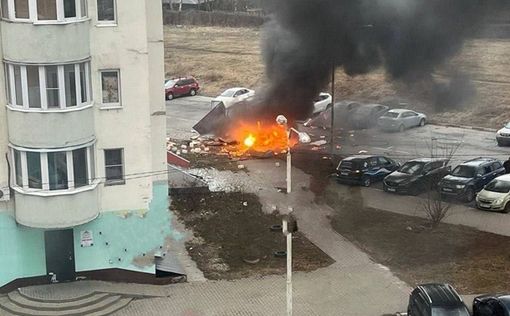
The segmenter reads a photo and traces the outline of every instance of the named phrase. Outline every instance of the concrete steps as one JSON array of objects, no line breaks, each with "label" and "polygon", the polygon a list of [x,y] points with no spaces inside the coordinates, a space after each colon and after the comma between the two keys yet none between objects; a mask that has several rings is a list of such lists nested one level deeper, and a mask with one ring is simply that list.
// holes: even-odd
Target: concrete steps
[{"label": "concrete steps", "polygon": [[0,315],[4,315],[6,311],[11,315],[32,316],[30,315],[47,316],[79,316],[83,315],[98,316],[109,315],[123,308],[129,304],[133,298],[111,293],[101,293],[97,292],[72,299],[60,300],[44,300],[32,298],[22,294],[18,290],[10,293],[5,297],[0,298]]}]

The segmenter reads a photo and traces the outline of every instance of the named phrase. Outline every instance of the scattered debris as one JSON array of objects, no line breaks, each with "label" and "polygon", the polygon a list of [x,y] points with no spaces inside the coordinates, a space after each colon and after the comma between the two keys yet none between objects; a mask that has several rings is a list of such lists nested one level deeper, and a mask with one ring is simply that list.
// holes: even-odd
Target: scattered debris
[{"label": "scattered debris", "polygon": [[247,202],[243,202],[243,206],[247,207],[248,205],[248,203]]},{"label": "scattered debris", "polygon": [[241,165],[238,165],[238,169],[245,169],[245,166],[243,164],[239,164]]},{"label": "scattered debris", "polygon": [[280,167],[280,163],[278,162],[276,162],[275,165],[276,167]]},{"label": "scattered debris", "polygon": [[328,143],[326,140],[318,140],[320,141],[316,141],[309,144],[315,146],[320,146],[324,145]]}]

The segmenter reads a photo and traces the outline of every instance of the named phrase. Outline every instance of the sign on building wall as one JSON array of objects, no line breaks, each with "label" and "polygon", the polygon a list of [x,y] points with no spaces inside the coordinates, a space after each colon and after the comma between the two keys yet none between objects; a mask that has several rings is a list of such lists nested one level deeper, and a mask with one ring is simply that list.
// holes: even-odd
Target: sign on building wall
[{"label": "sign on building wall", "polygon": [[80,241],[81,247],[88,247],[93,246],[93,232],[88,230],[84,230],[86,231],[81,231],[80,236]]}]

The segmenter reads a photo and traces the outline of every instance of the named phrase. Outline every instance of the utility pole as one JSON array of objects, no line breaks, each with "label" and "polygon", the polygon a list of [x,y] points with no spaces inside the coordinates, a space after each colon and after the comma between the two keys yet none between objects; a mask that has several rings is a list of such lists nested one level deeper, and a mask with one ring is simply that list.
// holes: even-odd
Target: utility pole
[{"label": "utility pole", "polygon": [[287,316],[292,316],[293,312],[292,274],[292,234],[298,231],[297,221],[295,219],[292,215],[292,208],[288,208],[291,212],[283,218],[282,223],[282,231],[286,237],[287,247],[286,256],[287,254],[287,271],[286,280]]},{"label": "utility pole", "polygon": [[330,148],[330,152],[331,158],[332,160],[334,156],[335,144],[334,145],[335,138],[334,140],[335,132],[335,118],[334,114],[335,104],[335,67],[334,63],[332,63],[331,74],[331,94],[332,98],[331,115],[331,119]]}]

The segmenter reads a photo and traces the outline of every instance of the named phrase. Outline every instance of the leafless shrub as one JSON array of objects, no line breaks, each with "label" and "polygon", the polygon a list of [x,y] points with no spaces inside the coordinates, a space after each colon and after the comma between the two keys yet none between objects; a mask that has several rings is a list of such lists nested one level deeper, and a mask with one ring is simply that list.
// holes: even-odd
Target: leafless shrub
[{"label": "leafless shrub", "polygon": [[440,223],[448,216],[452,205],[449,203],[442,200],[440,194],[434,191],[432,191],[427,194],[427,198],[424,199],[421,203],[421,208],[432,227],[436,227]]}]

